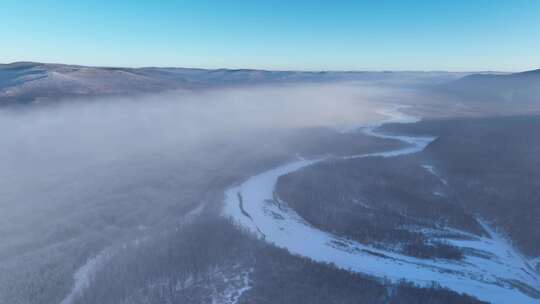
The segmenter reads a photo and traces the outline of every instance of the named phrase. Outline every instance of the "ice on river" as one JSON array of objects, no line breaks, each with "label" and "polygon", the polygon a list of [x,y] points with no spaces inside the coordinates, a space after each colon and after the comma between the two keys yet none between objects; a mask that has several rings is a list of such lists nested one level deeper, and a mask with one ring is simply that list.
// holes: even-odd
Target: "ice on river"
[{"label": "ice on river", "polygon": [[[514,249],[506,239],[498,234],[485,223],[481,222],[490,237],[479,237],[462,232],[468,239],[444,240],[465,249],[465,258],[461,261],[452,261],[440,259],[421,259],[407,256],[394,252],[377,249],[367,245],[341,238],[311,226],[284,202],[276,198],[274,191],[276,183],[279,177],[324,160],[320,159],[309,160],[300,159],[253,176],[241,184],[226,190],[223,215],[232,217],[235,222],[274,245],[286,249],[293,254],[304,256],[319,262],[331,263],[340,268],[391,280],[395,282],[404,279],[419,285],[428,286],[435,282],[444,287],[461,293],[465,293],[492,303],[540,303],[540,277],[527,259]],[[368,126],[363,130],[368,134],[379,137],[401,140],[408,145],[400,149],[384,152],[349,156],[344,158],[352,158],[376,156],[392,157],[419,152],[436,138],[392,135],[377,132],[376,126]],[[399,113],[399,106],[383,113],[391,117],[390,122],[413,122],[417,120]]]}]

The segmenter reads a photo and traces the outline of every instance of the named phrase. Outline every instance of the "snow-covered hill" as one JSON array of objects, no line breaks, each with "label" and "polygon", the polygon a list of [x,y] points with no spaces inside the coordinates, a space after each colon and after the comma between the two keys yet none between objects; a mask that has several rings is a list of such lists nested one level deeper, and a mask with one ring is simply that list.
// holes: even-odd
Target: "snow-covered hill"
[{"label": "snow-covered hill", "polygon": [[114,95],[133,95],[143,93],[152,93],[178,89],[194,89],[220,86],[264,84],[288,84],[296,82],[347,81],[365,81],[398,85],[406,84],[439,83],[456,79],[464,74],[458,73],[434,72],[331,72],[275,71],[244,69],[217,69],[213,70],[188,68],[159,68],[155,67],[137,68],[92,67],[72,65],[35,63],[31,62],[19,62],[8,64],[0,64],[0,104],[39,101],[56,100],[68,97],[88,97]]}]

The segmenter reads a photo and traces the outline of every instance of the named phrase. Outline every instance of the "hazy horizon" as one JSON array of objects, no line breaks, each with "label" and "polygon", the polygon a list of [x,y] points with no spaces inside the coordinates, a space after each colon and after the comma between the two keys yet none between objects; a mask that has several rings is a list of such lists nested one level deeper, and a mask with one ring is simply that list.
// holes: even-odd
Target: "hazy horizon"
[{"label": "hazy horizon", "polygon": [[525,70],[498,70],[494,69],[476,70],[436,70],[406,69],[402,70],[396,69],[354,69],[356,70],[348,69],[336,70],[328,69],[279,69],[265,68],[233,67],[216,67],[212,68],[184,65],[175,66],[171,65],[136,65],[132,66],[124,65],[89,65],[77,63],[65,62],[46,62],[27,60],[16,60],[18,61],[4,62],[0,62],[0,65],[5,65],[25,63],[32,63],[48,65],[59,65],[76,66],[98,68],[120,68],[133,69],[156,68],[165,69],[169,68],[174,69],[189,69],[212,70],[254,70],[280,72],[403,72],[434,73],[438,72],[459,73],[516,73],[534,70],[540,70],[540,66]]}]

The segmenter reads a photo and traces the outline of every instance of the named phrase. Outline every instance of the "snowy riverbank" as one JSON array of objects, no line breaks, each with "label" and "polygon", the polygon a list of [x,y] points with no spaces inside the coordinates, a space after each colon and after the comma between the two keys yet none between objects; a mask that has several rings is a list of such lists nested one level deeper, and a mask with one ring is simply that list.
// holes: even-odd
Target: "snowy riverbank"
[{"label": "snowy riverbank", "polygon": [[[281,176],[325,160],[325,158],[308,160],[303,159],[272,169],[252,177],[240,185],[227,190],[223,215],[231,217],[239,224],[278,247],[286,248],[291,253],[307,257],[320,262],[332,263],[340,268],[391,280],[395,282],[404,279],[422,286],[428,286],[434,281],[441,286],[461,293],[465,293],[493,303],[539,303],[540,276],[532,268],[530,262],[514,249],[506,239],[498,234],[485,223],[480,222],[491,237],[482,237],[459,232],[469,240],[444,239],[454,245],[467,250],[462,261],[420,259],[374,248],[370,246],[341,238],[311,226],[284,202],[277,198],[274,191],[277,180]],[[362,131],[369,135],[383,138],[399,140],[407,144],[404,148],[382,152],[347,156],[343,159],[366,157],[395,157],[420,152],[436,138],[427,136],[423,137],[405,136],[381,133],[378,128],[381,124],[362,127]],[[409,123],[417,121],[416,118],[402,114],[399,106],[380,112],[390,118],[384,123]]]}]

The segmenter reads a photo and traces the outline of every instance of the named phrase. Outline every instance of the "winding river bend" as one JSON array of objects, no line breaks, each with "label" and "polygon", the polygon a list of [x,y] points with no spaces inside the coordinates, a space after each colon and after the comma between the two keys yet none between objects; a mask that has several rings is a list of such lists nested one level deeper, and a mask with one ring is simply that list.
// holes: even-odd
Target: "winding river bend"
[{"label": "winding river bend", "polygon": [[[461,293],[465,293],[492,303],[540,303],[540,277],[527,259],[511,246],[509,242],[481,220],[478,221],[488,233],[490,237],[482,237],[470,234],[464,231],[451,230],[460,234],[465,238],[455,239],[443,239],[448,243],[467,250],[463,261],[451,261],[439,259],[421,259],[403,255],[395,252],[378,249],[368,245],[345,239],[311,226],[283,201],[279,200],[275,194],[275,186],[279,177],[327,159],[323,158],[309,160],[300,158],[298,160],[261,173],[226,191],[223,215],[230,217],[237,223],[275,246],[287,249],[290,253],[310,258],[315,261],[335,264],[336,267],[393,281],[406,280],[421,286],[428,286],[435,282],[441,286]],[[380,124],[360,128],[366,134],[377,137],[398,140],[408,144],[403,148],[382,152],[345,156],[344,159],[367,157],[395,157],[420,152],[436,137],[403,136],[383,133],[378,128]],[[397,106],[380,112],[389,118],[383,123],[410,123],[419,120],[400,112],[401,106]]]}]

